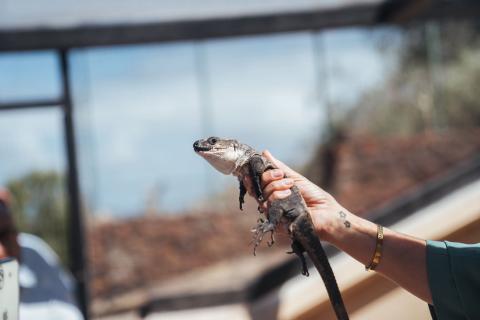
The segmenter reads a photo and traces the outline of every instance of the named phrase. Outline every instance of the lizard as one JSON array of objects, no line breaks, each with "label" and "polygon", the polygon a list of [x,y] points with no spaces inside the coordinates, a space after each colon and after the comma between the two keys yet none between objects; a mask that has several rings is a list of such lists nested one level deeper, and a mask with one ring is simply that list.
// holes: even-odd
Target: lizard
[{"label": "lizard", "polygon": [[[288,224],[288,233],[291,240],[291,252],[297,255],[301,262],[303,275],[310,276],[304,255],[305,251],[318,271],[326,287],[333,308],[338,319],[347,320],[348,315],[332,269],[321,243],[315,233],[313,223],[308,212],[308,208],[298,188],[294,185],[291,189],[291,194],[285,198],[272,201],[267,210],[266,219],[259,218],[257,227],[253,229],[253,237],[254,255],[265,234],[270,233],[269,247],[274,244],[274,230],[280,224]],[[262,192],[261,177],[264,172],[276,168],[272,163],[253,148],[234,139],[229,139],[214,137],[194,141],[193,150],[206,160],[218,171],[226,175],[232,175],[238,178],[240,191],[239,200],[240,210],[243,210],[244,198],[247,192],[243,180],[246,176],[251,180],[255,197],[260,204],[265,202]],[[260,205],[258,210],[262,212]]]}]

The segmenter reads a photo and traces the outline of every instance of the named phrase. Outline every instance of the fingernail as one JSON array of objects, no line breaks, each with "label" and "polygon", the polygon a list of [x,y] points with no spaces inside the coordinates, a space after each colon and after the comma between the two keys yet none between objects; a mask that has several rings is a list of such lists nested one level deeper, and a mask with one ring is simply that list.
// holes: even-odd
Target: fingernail
[{"label": "fingernail", "polygon": [[283,172],[280,170],[273,170],[272,173],[272,177],[276,178],[283,177]]},{"label": "fingernail", "polygon": [[286,190],[279,191],[280,195],[285,196],[291,195],[289,194],[292,192],[288,189]]},{"label": "fingernail", "polygon": [[283,181],[282,179],[282,184],[286,186],[290,186],[294,184],[294,183],[293,179],[284,179]]}]

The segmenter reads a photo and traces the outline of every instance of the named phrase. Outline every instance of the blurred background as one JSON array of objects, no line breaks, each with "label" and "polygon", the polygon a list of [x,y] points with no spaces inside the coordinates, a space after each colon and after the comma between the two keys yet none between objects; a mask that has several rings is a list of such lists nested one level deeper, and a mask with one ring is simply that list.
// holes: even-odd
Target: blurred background
[{"label": "blurred background", "polygon": [[[260,150],[269,149],[274,155],[329,191],[349,210],[416,236],[463,241],[480,241],[480,204],[473,203],[480,193],[480,35],[480,2],[463,0],[387,1],[383,0],[209,1],[36,1],[0,0],[0,183],[13,193],[12,209],[19,229],[44,239],[74,276],[78,307],[87,319],[318,319],[334,319],[323,286],[317,275],[300,278],[298,262],[285,254],[289,242],[283,238],[272,248],[262,247],[253,258],[250,229],[256,223],[256,206],[249,198],[245,214],[238,210],[237,182],[214,171],[192,151],[193,140],[212,135],[236,138]],[[420,319],[428,316],[427,306],[379,276],[363,272],[363,266],[330,249],[332,263],[353,319]]]}]

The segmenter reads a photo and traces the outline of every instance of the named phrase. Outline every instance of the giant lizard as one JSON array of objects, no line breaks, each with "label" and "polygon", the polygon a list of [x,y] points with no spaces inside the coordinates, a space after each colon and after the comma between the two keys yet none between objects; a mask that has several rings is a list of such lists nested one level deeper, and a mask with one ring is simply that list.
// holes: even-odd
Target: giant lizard
[{"label": "giant lizard", "polygon": [[[298,188],[293,186],[289,197],[272,201],[268,207],[266,219],[259,219],[258,224],[254,230],[253,244],[255,253],[256,248],[261,242],[265,233],[270,233],[269,247],[274,244],[273,234],[278,224],[288,224],[288,231],[291,241],[291,253],[295,253],[301,260],[303,276],[309,275],[304,253],[306,252],[319,272],[324,283],[337,318],[343,320],[349,319],[332,269],[321,243],[315,232],[306,204],[302,197]],[[209,162],[212,166],[223,174],[236,176],[239,180],[240,192],[239,201],[241,210],[247,190],[242,180],[246,177],[251,178],[254,194],[259,203],[265,202],[262,192],[261,177],[264,172],[275,168],[273,164],[259,153],[249,146],[232,139],[224,139],[216,137],[194,141],[193,147],[195,152]]]}]

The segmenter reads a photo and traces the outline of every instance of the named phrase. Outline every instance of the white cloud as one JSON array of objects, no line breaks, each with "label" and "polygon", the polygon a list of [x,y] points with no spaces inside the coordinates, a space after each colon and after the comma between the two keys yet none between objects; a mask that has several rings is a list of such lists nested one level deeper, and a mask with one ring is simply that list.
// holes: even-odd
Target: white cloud
[{"label": "white cloud", "polygon": [[[78,123],[80,144],[81,170],[84,191],[96,210],[125,214],[141,210],[147,193],[156,185],[162,186],[161,202],[168,209],[178,209],[188,206],[199,197],[222,187],[226,182],[191,151],[192,142],[205,134],[223,135],[240,139],[260,149],[268,148],[281,159],[296,165],[307,160],[312,151],[310,142],[319,140],[324,113],[315,97],[316,83],[311,37],[307,32],[293,34],[209,42],[204,48],[208,63],[212,115],[210,121],[212,126],[205,132],[194,65],[195,50],[192,44],[133,47],[110,49],[83,50],[75,53],[73,70],[87,70],[81,84],[74,77],[77,116]],[[353,97],[380,78],[382,62],[374,49],[362,42],[361,36],[354,32],[329,43],[333,70],[340,66],[346,73],[331,75],[332,96],[342,98]],[[21,158],[29,161],[12,163],[19,172],[40,164],[44,167],[59,167],[58,161],[52,160],[61,150],[54,121],[42,121],[32,114],[31,121],[22,126],[11,125],[21,129],[23,140],[10,143],[8,139],[0,140],[1,151],[9,154],[8,159]]]},{"label": "white cloud", "polygon": [[10,111],[0,113],[0,153],[2,165],[0,167],[0,183],[5,184],[8,180],[30,172],[32,170],[49,170],[54,169],[61,172],[65,167],[63,148],[63,128],[59,110],[54,109],[50,110],[41,110],[16,112]]}]

